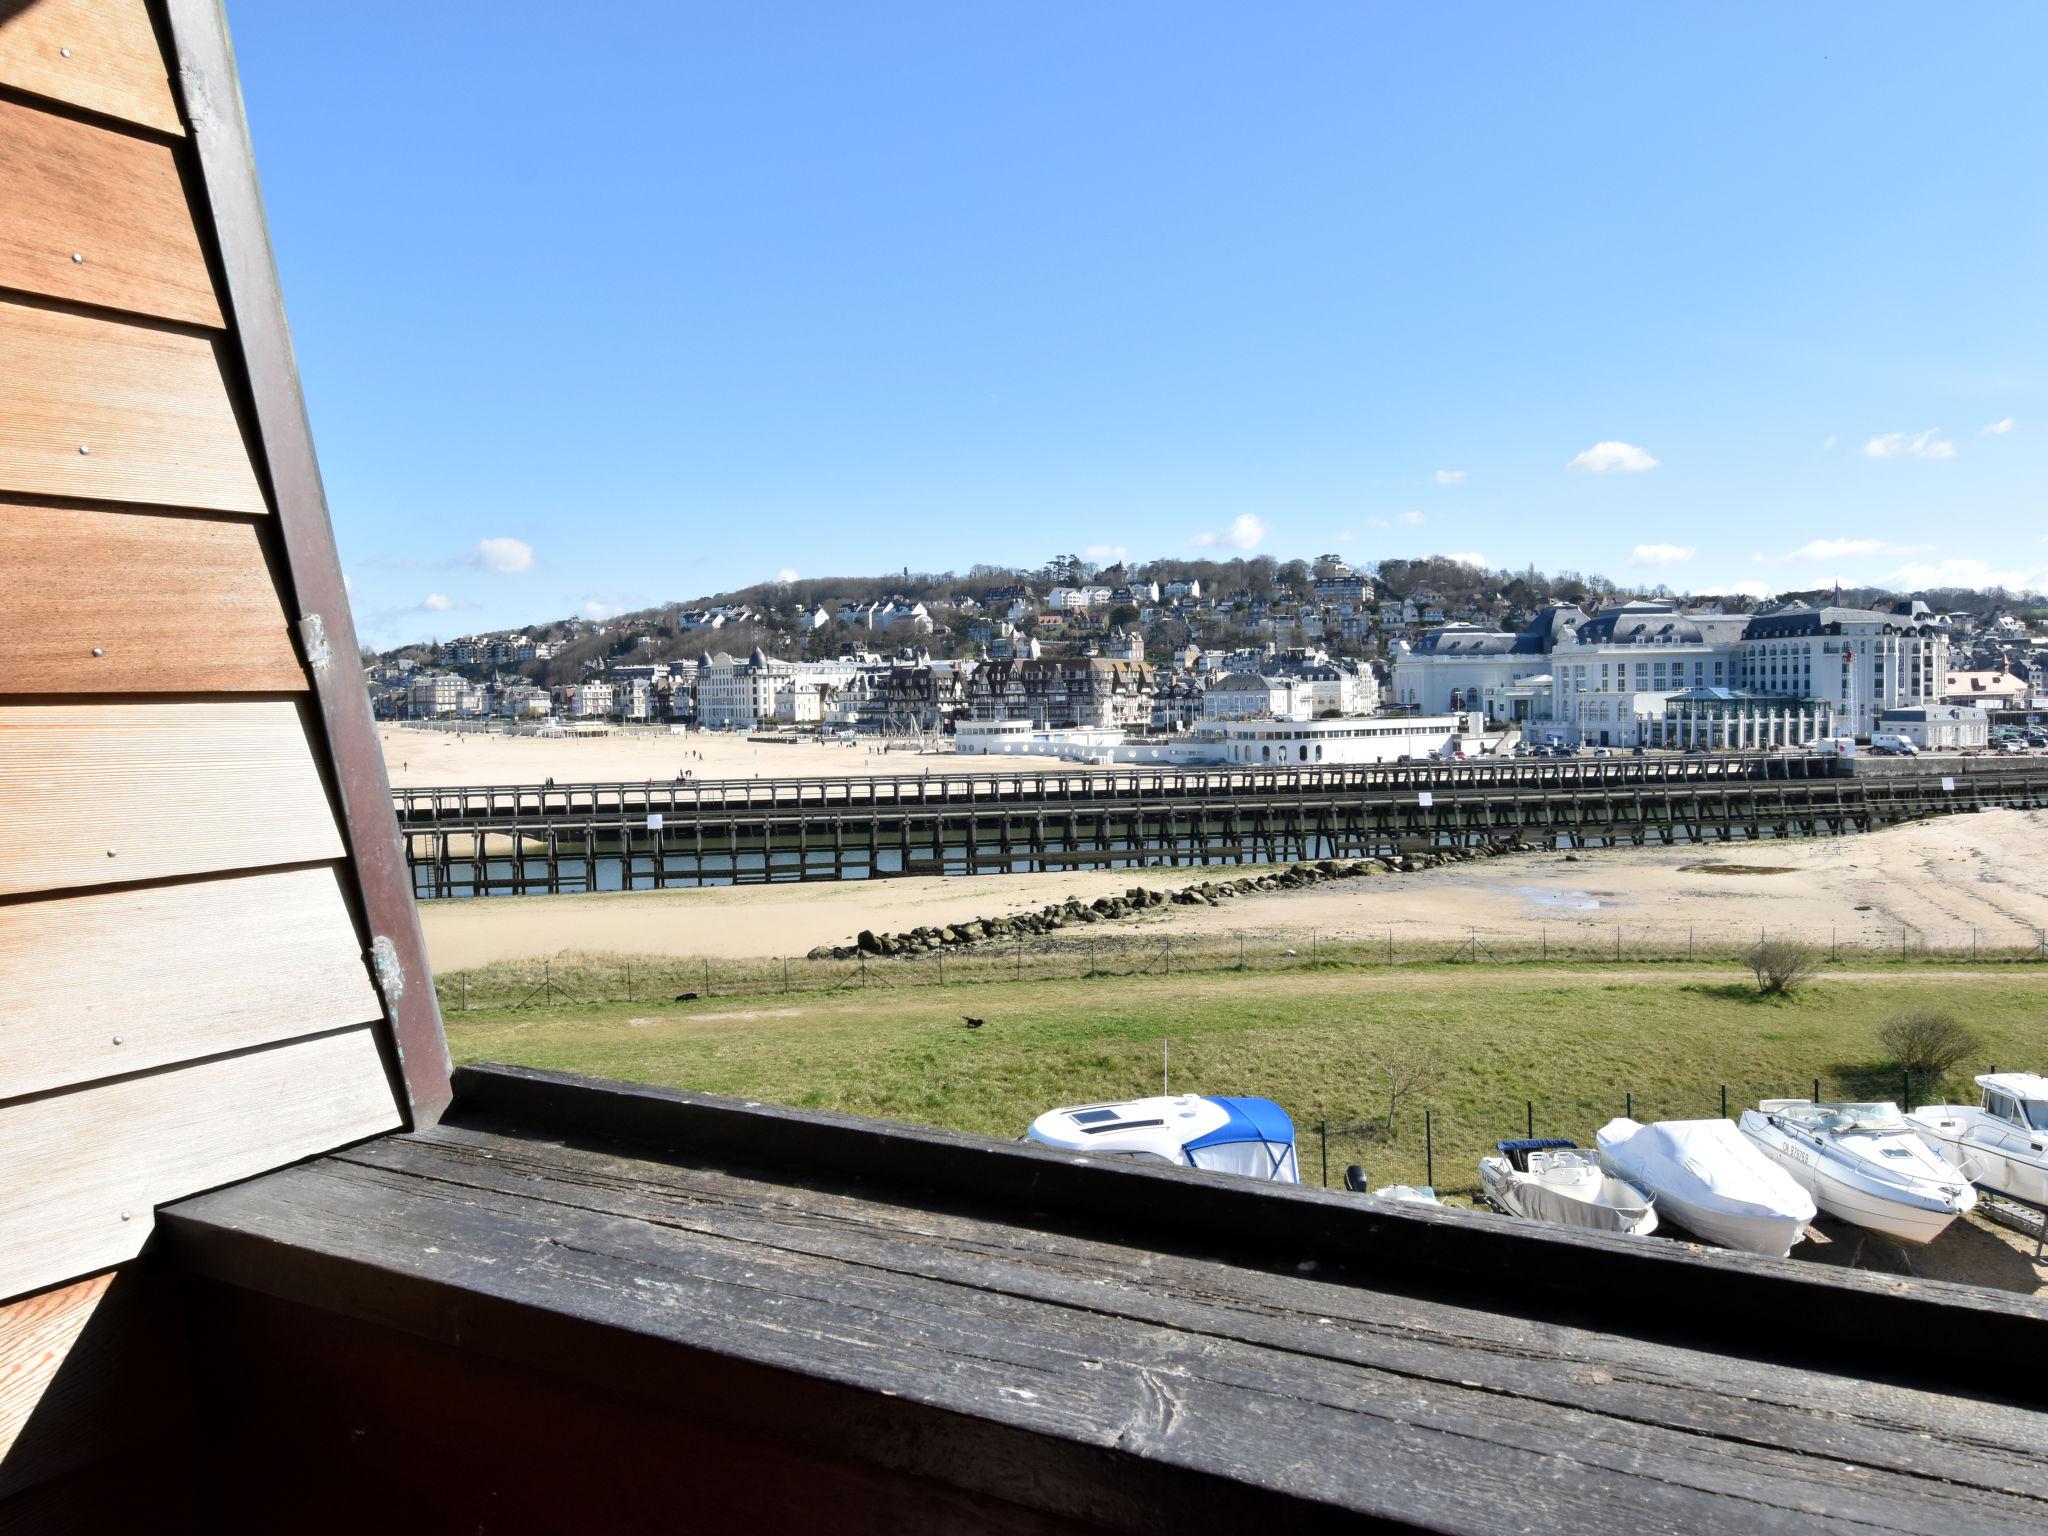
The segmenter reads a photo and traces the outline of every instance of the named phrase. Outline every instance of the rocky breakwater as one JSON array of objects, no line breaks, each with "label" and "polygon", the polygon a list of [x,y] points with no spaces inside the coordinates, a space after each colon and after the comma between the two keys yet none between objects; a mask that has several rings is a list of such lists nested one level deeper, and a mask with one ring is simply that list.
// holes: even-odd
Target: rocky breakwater
[{"label": "rocky breakwater", "polygon": [[813,960],[913,956],[950,948],[1016,941],[1073,928],[1134,919],[1151,910],[1172,906],[1214,906],[1255,894],[1305,889],[1331,881],[1401,875],[1507,853],[1527,851],[1533,846],[1519,837],[1475,846],[1421,851],[1392,857],[1306,862],[1225,880],[1205,880],[1170,890],[1133,886],[1120,896],[1100,897],[1085,905],[1076,897],[1029,912],[882,934],[863,929],[851,944],[815,946],[807,956]]}]

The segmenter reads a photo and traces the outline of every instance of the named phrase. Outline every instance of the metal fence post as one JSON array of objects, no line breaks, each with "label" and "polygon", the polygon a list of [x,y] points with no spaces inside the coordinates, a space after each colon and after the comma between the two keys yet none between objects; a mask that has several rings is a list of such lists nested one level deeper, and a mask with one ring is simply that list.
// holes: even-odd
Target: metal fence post
[{"label": "metal fence post", "polygon": [[1727,1086],[1723,1083],[1720,1087],[1720,1116],[1724,1119],[1728,1118],[1727,1103]]},{"label": "metal fence post", "polygon": [[1023,974],[1023,954],[1024,944],[1021,932],[1018,936],[1015,958],[1015,979],[1021,982]]},{"label": "metal fence post", "polygon": [[1633,1112],[1632,1090],[1625,1092],[1625,1118],[1634,1119]]},{"label": "metal fence post", "polygon": [[938,975],[938,984],[941,988],[945,985],[944,970],[944,961],[943,950],[935,951]]},{"label": "metal fence post", "polygon": [[1433,1162],[1433,1112],[1425,1107],[1425,1150],[1426,1184],[1434,1189]]},{"label": "metal fence post", "polygon": [[469,1006],[467,998],[468,983],[466,972],[460,977],[461,997],[461,1009],[466,1012]]},{"label": "metal fence post", "polygon": [[1533,1140],[1533,1100],[1525,1101],[1526,1117],[1526,1135]]},{"label": "metal fence post", "polygon": [[1902,1070],[1902,1098],[1900,1106],[1902,1113],[1911,1109],[1911,1071],[1909,1067]]},{"label": "metal fence post", "polygon": [[787,995],[789,989],[789,959],[786,955],[782,960],[782,992]]},{"label": "metal fence post", "polygon": [[1812,1102],[1816,1104],[1820,1102],[1820,1080],[1817,1076],[1813,1081],[1813,1089]]},{"label": "metal fence post", "polygon": [[708,956],[702,960],[703,994],[707,999],[712,996]]},{"label": "metal fence post", "polygon": [[1615,943],[1614,958],[1618,963],[1622,957],[1622,940],[1621,927],[1617,924],[1615,930]]},{"label": "metal fence post", "polygon": [[1328,1187],[1327,1126],[1327,1119],[1319,1119],[1318,1130],[1320,1149],[1321,1171],[1321,1180],[1324,1187]]}]

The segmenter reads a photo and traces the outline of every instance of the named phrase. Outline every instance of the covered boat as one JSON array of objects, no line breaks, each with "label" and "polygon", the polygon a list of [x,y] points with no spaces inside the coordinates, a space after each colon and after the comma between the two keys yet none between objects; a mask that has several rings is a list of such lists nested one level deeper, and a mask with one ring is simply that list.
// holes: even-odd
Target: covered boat
[{"label": "covered boat", "polygon": [[1927,1141],[1947,1161],[1984,1190],[2038,1207],[2048,1207],[2048,1077],[2027,1073],[1992,1073],[1974,1077],[1982,1095],[1978,1105],[1937,1105],[1917,1107],[1906,1117],[1911,1130]]},{"label": "covered boat", "polygon": [[1664,1218],[1716,1244],[1773,1257],[1785,1257],[1817,1212],[1811,1196],[1728,1120],[1662,1121],[1647,1125],[1620,1116],[1596,1133],[1602,1167],[1652,1196]]},{"label": "covered boat", "polygon": [[1656,1230],[1657,1218],[1650,1199],[1638,1188],[1603,1168],[1596,1153],[1569,1140],[1536,1138],[1499,1141],[1497,1155],[1479,1159],[1482,1196],[1497,1209],[1512,1215],[1601,1230],[1646,1234]]},{"label": "covered boat", "polygon": [[1767,1100],[1741,1116],[1740,1130],[1832,1216],[1906,1243],[1924,1244],[1939,1236],[1956,1217],[1977,1203],[1968,1181],[1915,1135],[1896,1105],[1889,1103],[1821,1103],[1800,1099]]},{"label": "covered boat", "polygon": [[1066,1149],[1126,1156],[1286,1183],[1299,1183],[1294,1127],[1284,1108],[1266,1098],[1178,1095],[1057,1108],[1038,1116],[1026,1134],[1028,1140]]}]

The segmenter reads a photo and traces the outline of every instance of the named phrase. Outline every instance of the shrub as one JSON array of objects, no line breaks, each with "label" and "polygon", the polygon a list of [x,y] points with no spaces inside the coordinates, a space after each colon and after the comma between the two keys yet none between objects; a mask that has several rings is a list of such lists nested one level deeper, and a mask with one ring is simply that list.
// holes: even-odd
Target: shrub
[{"label": "shrub", "polygon": [[1752,946],[1746,957],[1760,993],[1765,996],[1789,996],[1800,986],[1814,977],[1820,969],[1819,953],[1812,946],[1789,939],[1765,939]]},{"label": "shrub", "polygon": [[1911,1072],[1937,1078],[1964,1061],[1982,1057],[1985,1041],[1973,1030],[1948,1013],[1937,1010],[1918,1009],[1895,1013],[1876,1028],[1877,1043],[1897,1062]]}]

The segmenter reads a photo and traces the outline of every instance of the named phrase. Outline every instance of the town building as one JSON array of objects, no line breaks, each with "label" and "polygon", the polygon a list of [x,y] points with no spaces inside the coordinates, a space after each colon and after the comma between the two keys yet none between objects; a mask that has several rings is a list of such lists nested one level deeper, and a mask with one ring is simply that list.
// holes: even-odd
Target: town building
[{"label": "town building", "polygon": [[742,661],[726,653],[706,654],[698,659],[695,680],[695,711],[698,724],[705,729],[745,730],[775,716],[777,695],[795,675],[793,663],[768,657],[758,646]]}]

